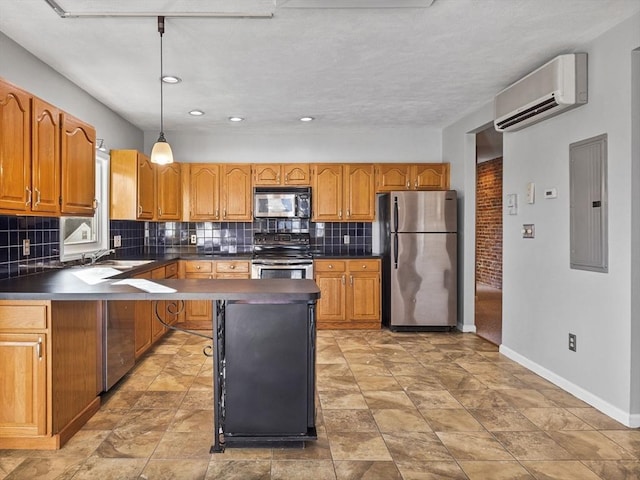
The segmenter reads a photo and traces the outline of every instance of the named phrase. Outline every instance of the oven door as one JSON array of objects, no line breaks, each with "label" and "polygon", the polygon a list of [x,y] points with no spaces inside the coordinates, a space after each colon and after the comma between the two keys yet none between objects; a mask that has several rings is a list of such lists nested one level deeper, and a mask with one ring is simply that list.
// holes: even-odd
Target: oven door
[{"label": "oven door", "polygon": [[274,279],[278,278],[293,279],[313,279],[313,263],[289,264],[283,264],[263,262],[252,263],[252,279]]}]

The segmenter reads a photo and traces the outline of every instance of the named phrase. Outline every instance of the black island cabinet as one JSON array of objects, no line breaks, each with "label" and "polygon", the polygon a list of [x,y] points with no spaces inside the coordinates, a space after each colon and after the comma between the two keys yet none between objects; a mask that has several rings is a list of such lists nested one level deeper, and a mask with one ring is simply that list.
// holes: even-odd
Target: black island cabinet
[{"label": "black island cabinet", "polygon": [[213,452],[221,452],[226,447],[276,446],[287,447],[303,447],[305,441],[317,439],[315,424],[315,357],[316,353],[315,302],[306,302],[275,304],[240,301],[218,302],[214,328],[217,333],[214,351],[215,415]]}]

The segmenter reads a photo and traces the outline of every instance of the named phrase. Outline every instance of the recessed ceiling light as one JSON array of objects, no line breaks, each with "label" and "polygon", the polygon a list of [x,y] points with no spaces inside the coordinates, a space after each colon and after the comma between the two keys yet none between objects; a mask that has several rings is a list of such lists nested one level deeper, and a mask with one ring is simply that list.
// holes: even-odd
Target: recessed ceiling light
[{"label": "recessed ceiling light", "polygon": [[229,121],[234,122],[240,122],[244,120],[244,119],[245,118],[236,116],[232,116],[228,118]]},{"label": "recessed ceiling light", "polygon": [[202,116],[206,113],[203,111],[198,109],[194,109],[194,110],[189,111],[189,114],[193,116]]},{"label": "recessed ceiling light", "polygon": [[182,79],[176,76],[170,75],[163,75],[161,78],[164,83],[173,84],[181,83]]},{"label": "recessed ceiling light", "polygon": [[301,117],[299,120],[302,122],[310,122],[314,120],[314,117],[307,116],[305,117]]}]

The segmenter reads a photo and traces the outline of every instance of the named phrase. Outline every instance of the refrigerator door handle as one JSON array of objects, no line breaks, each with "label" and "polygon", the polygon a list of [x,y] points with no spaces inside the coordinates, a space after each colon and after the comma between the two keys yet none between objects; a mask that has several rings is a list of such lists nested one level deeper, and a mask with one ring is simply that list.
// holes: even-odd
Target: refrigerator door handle
[{"label": "refrigerator door handle", "polygon": [[398,231],[398,212],[399,214],[398,207],[398,201],[397,197],[394,197],[394,206],[393,223],[394,227],[393,231],[396,232]]},{"label": "refrigerator door handle", "polygon": [[394,235],[393,248],[394,264],[394,268],[397,269],[398,267],[398,235],[396,232]]}]

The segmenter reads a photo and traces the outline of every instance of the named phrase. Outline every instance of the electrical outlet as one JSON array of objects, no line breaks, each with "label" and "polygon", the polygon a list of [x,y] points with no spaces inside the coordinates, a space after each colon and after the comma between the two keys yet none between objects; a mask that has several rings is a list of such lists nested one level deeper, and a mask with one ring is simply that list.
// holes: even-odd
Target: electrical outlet
[{"label": "electrical outlet", "polygon": [[121,235],[115,235],[113,239],[113,244],[114,248],[116,248],[121,247],[122,243],[122,240]]},{"label": "electrical outlet", "polygon": [[23,256],[29,256],[30,254],[30,240],[28,239],[23,239],[23,253],[22,251]]},{"label": "electrical outlet", "polygon": [[576,352],[576,335],[571,333],[569,333],[569,337],[568,346],[570,351]]},{"label": "electrical outlet", "polygon": [[344,235],[343,238],[343,243],[346,245],[350,243],[350,239],[349,235]]},{"label": "electrical outlet", "polygon": [[190,244],[194,245],[197,244],[197,235],[193,234],[190,237]]}]

